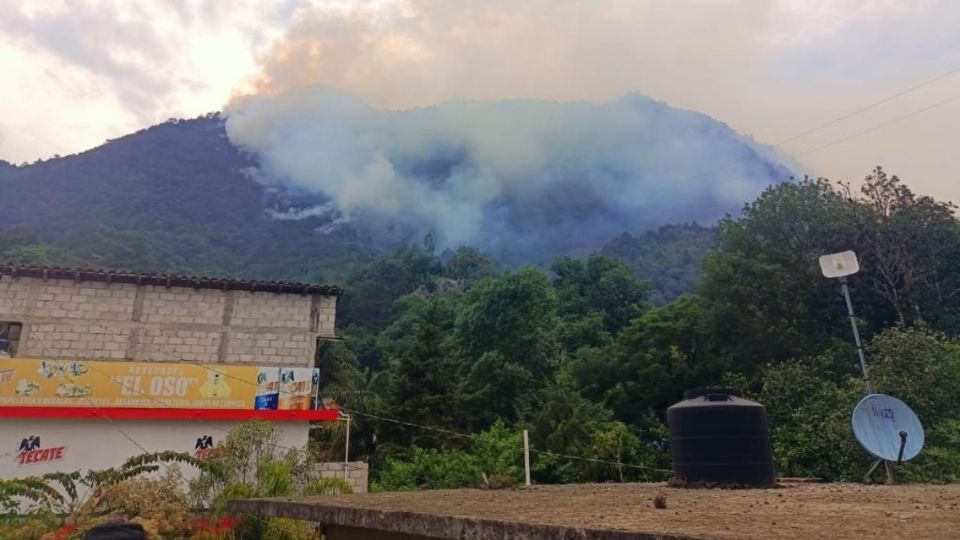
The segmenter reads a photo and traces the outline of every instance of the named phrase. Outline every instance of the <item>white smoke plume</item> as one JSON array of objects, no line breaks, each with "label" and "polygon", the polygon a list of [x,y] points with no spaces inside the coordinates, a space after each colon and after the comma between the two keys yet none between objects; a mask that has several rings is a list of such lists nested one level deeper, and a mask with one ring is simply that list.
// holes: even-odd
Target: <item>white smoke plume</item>
[{"label": "white smoke plume", "polygon": [[707,223],[737,208],[769,184],[785,180],[790,172],[764,155],[765,151],[711,118],[693,112],[677,110],[635,93],[602,104],[521,100],[492,102],[454,101],[430,107],[396,111],[377,109],[338,91],[322,87],[308,87],[277,94],[248,97],[235,102],[227,112],[227,134],[235,144],[258,155],[262,175],[295,192],[319,195],[324,201],[315,208],[280,210],[283,218],[327,217],[331,225],[347,222],[375,233],[421,235],[431,231],[441,246],[471,245],[485,248],[509,260],[536,260],[553,255],[593,249],[623,231],[637,231],[664,223],[697,220]]}]

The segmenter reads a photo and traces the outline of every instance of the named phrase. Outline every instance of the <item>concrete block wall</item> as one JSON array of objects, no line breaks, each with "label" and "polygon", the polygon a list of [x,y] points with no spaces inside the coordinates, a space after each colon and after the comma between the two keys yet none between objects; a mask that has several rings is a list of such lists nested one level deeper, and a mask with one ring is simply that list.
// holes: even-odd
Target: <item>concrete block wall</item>
[{"label": "concrete block wall", "polygon": [[334,337],[336,296],[309,295],[100,282],[3,276],[0,280],[0,320],[24,324],[17,356],[64,359],[119,360],[306,366],[313,365],[317,337]]},{"label": "concrete block wall", "polygon": [[223,314],[227,296],[223,291],[204,289],[169,288],[153,286],[143,287],[141,315],[140,319],[145,323],[196,325],[220,325],[223,319]]},{"label": "concrete block wall", "polygon": [[[138,341],[134,346],[133,354],[137,359],[153,361],[170,361],[175,358],[187,362],[208,363],[219,363],[219,345],[222,335],[219,330],[202,330],[196,325],[193,329],[181,327],[173,328],[148,324],[140,332]],[[242,363],[241,359],[227,358],[230,363]]]},{"label": "concrete block wall", "polygon": [[226,356],[233,358],[237,358],[239,362],[267,365],[273,364],[286,365],[296,364],[296,359],[304,349],[311,346],[310,337],[302,333],[278,331],[272,329],[268,331],[257,332],[237,331],[231,335]]},{"label": "concrete block wall", "polygon": [[312,303],[309,297],[290,295],[279,295],[267,292],[256,292],[252,293],[240,294],[236,297],[233,307],[232,319],[238,326],[263,326],[264,321],[270,321],[270,328],[288,328],[302,330],[310,328],[311,324],[311,317],[303,315],[311,313]]},{"label": "concrete block wall", "polygon": [[368,463],[359,461],[355,462],[335,462],[315,463],[310,466],[310,479],[329,478],[339,478],[344,480],[350,485],[354,493],[365,493],[368,491],[369,469]]},{"label": "concrete block wall", "polygon": [[[17,356],[40,356],[61,359],[84,358],[115,360],[125,360],[130,339],[130,328],[124,325],[99,323],[81,320],[67,321],[59,321],[37,318],[35,324],[25,325]],[[13,320],[19,322],[14,316],[0,315],[1,320]]]}]

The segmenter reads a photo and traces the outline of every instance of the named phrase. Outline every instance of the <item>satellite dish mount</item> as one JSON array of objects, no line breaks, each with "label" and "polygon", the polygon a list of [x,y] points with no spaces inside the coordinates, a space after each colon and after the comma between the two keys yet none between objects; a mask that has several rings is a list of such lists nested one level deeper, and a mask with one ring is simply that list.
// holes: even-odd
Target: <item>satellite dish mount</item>
[{"label": "satellite dish mount", "polygon": [[869,484],[872,476],[881,463],[885,466],[887,484],[894,482],[892,463],[900,464],[916,456],[923,446],[924,436],[922,425],[913,411],[901,401],[893,397],[875,393],[869,373],[849,291],[847,277],[859,272],[860,266],[856,255],[852,250],[820,256],[819,263],[824,277],[840,281],[855,342],[864,383],[865,396],[854,409],[851,421],[855,437],[864,449],[876,459],[862,479]]},{"label": "satellite dish mount", "polygon": [[846,277],[860,272],[860,266],[856,254],[851,250],[838,253],[824,255],[818,258],[823,276],[830,279],[839,279],[846,304],[860,364],[864,386],[865,394],[873,394],[873,387],[869,373],[851,299]]},{"label": "satellite dish mount", "polygon": [[862,399],[854,409],[851,420],[854,435],[863,448],[871,455],[877,459],[864,476],[864,482],[870,482],[871,477],[881,463],[885,464],[888,483],[893,483],[892,463],[901,464],[917,456],[921,450],[924,443],[924,433],[922,425],[915,413],[905,403],[891,396],[880,394],[870,394]]}]

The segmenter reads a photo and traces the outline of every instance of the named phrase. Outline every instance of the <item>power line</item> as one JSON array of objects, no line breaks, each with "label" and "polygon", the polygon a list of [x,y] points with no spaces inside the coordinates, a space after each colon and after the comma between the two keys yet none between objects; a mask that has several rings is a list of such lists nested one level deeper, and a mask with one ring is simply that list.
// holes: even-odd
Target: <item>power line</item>
[{"label": "power line", "polygon": [[[464,433],[448,429],[425,425],[357,410],[342,407],[341,410],[347,413],[418,429],[442,433],[472,440],[476,439],[478,435]],[[673,472],[669,470],[642,465],[631,464],[567,454],[531,448],[530,451],[537,454],[622,467],[666,473]],[[110,377],[108,373],[93,366],[88,363],[88,367],[106,376],[112,382],[126,389],[158,403],[164,408],[178,408],[151,395],[145,393],[136,388],[128,386],[120,381]],[[91,404],[97,413],[103,418],[115,426],[118,431],[145,453],[151,453],[115,425],[113,420],[104,415],[87,396],[83,396]],[[269,443],[272,447],[290,451],[300,451],[300,449],[289,447],[275,443]],[[257,383],[236,377],[230,377],[239,381],[254,385]],[[201,364],[186,362],[179,362],[188,365],[209,368]],[[214,426],[210,426],[219,431],[229,434],[229,430]],[[348,468],[360,469],[360,467],[353,466]],[[57,365],[62,368],[58,361],[54,360]],[[154,350],[163,354],[163,351]],[[67,375],[68,379],[73,380]]]},{"label": "power line", "polygon": [[672,470],[632,464],[616,462],[607,460],[603,460],[595,458],[588,458],[580,456],[569,455],[555,452],[535,449],[531,447],[530,452],[539,454],[576,460],[612,465],[630,468],[660,472],[665,473],[672,473]]},{"label": "power line", "polygon": [[[95,403],[86,395],[80,396],[87,401],[96,414],[106,421],[132,444],[142,451],[145,454],[151,454],[151,452],[115,424],[114,420],[105,415]],[[63,372],[67,379],[75,386],[79,386],[60,362],[61,361],[53,359],[52,361],[57,365],[59,371]],[[165,463],[161,461],[159,462],[165,469],[169,470],[169,466]]]},{"label": "power line", "polygon": [[808,155],[834,146],[855,138],[877,130],[887,126],[949,103],[954,101],[960,98],[959,94],[944,100],[936,103],[911,112],[853,134],[812,149],[798,154],[798,157]]},{"label": "power line", "polygon": [[[137,388],[128,386],[120,381],[110,377],[108,373],[93,366],[87,363],[87,367],[107,377],[107,379],[127,390],[138,394],[159,404],[162,408],[175,409],[179,408],[156,397],[141,391]],[[286,451],[301,452],[303,449],[291,447],[276,443],[266,442],[267,445],[273,448]],[[231,430],[216,426],[208,426],[215,430],[229,435]],[[182,364],[211,369],[206,365],[187,362],[178,362]],[[363,467],[355,465],[346,465],[345,463],[344,468],[352,470],[361,470]],[[232,376],[233,379],[256,386],[257,384],[238,377]],[[165,357],[170,361],[165,352],[158,349],[148,349]],[[105,419],[112,422],[112,420],[104,416],[100,413]],[[144,449],[138,445],[142,450]]]},{"label": "power line", "polygon": [[469,439],[475,439],[477,435],[463,433],[443,428],[423,425],[397,419],[382,416],[370,413],[363,412],[352,409],[341,408],[345,411],[350,414],[367,417],[409,427],[413,427],[428,431],[432,431],[451,435]]},{"label": "power line", "polygon": [[[629,468],[667,473],[672,473],[671,470],[641,465],[631,464],[567,454],[530,448],[530,452],[545,455],[550,455],[556,457],[590,462]],[[351,414],[368,417],[397,424],[421,429],[449,434],[469,439],[476,439],[478,435],[463,433],[447,429],[424,425],[355,410],[343,409]]]},{"label": "power line", "polygon": [[[134,392],[148,399],[160,404],[162,408],[174,409],[178,408],[156,397],[141,391],[137,388],[128,386],[118,380],[110,377],[108,373],[93,366],[87,363],[87,367],[104,375],[112,382],[119,385],[129,391]],[[289,447],[275,443],[267,443],[272,447],[290,451],[301,451],[298,449]],[[229,434],[230,430],[216,426],[209,426],[214,429],[223,433]],[[199,364],[187,364],[190,365],[203,366]]]},{"label": "power line", "polygon": [[930,79],[924,81],[878,101],[872,103],[839,117],[791,137],[776,144],[778,146],[784,145],[852,117],[928,85],[960,72],[960,66],[947,72]]}]

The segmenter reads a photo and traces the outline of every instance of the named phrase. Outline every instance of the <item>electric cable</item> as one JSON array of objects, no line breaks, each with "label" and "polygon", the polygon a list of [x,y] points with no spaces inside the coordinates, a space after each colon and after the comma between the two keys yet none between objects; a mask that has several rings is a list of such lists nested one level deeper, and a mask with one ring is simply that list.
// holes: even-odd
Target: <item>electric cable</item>
[{"label": "electric cable", "polygon": [[892,124],[909,118],[930,110],[960,99],[960,94],[903,115],[853,134],[812,149],[797,154],[798,157],[807,155],[832,147],[852,139],[877,130]]},{"label": "electric cable", "polygon": [[947,72],[917,84],[894,94],[879,100],[853,111],[791,137],[776,144],[776,146],[780,146],[784,145],[852,117],[916,90],[960,72],[960,66]]}]

